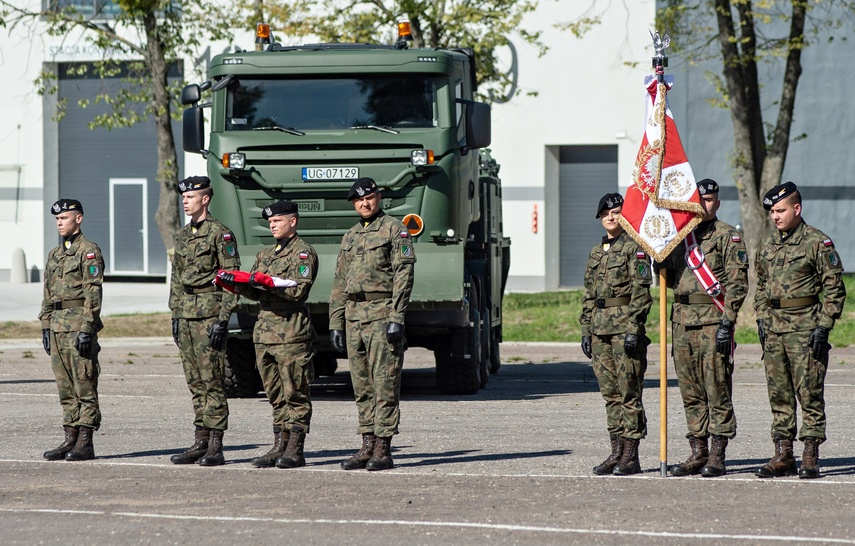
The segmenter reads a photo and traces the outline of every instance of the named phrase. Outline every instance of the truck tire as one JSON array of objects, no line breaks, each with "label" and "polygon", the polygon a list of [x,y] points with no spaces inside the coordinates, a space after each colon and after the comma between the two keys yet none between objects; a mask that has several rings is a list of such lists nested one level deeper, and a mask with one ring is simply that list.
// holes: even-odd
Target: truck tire
[{"label": "truck tire", "polygon": [[251,340],[230,337],[227,341],[225,355],[225,374],[224,381],[226,397],[231,398],[248,398],[255,397],[263,388],[260,376],[256,367],[254,345]]},{"label": "truck tire", "polygon": [[493,374],[497,374],[501,366],[500,349],[500,344],[498,336],[491,334],[490,347],[491,345],[490,356],[490,372]]},{"label": "truck tire", "polygon": [[[449,344],[443,344],[435,350],[436,374],[437,386],[441,394],[476,394],[482,385],[481,371],[483,363],[481,356],[480,327],[480,313],[473,311],[473,325],[468,328],[460,328],[452,330],[453,341]],[[468,333],[469,354],[470,358],[451,355],[451,347],[460,345],[460,336],[466,338]]]},{"label": "truck tire", "polygon": [[491,329],[491,321],[489,312],[486,308],[482,308],[480,315],[481,319],[480,342],[481,349],[480,354],[480,379],[481,388],[487,387],[490,377],[491,339],[490,335]]},{"label": "truck tire", "polygon": [[332,376],[336,372],[338,365],[337,360],[333,355],[327,354],[315,354],[313,361],[314,371],[316,377],[323,376]]}]

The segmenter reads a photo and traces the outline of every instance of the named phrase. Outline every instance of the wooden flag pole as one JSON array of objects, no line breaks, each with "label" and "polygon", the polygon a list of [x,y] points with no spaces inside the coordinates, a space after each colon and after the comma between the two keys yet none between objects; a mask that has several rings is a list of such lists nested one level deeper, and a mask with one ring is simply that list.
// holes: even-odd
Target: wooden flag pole
[{"label": "wooden flag pole", "polygon": [[664,268],[660,270],[660,277],[659,281],[660,291],[659,303],[660,311],[660,469],[661,477],[667,477],[667,358],[667,296],[666,271]]}]

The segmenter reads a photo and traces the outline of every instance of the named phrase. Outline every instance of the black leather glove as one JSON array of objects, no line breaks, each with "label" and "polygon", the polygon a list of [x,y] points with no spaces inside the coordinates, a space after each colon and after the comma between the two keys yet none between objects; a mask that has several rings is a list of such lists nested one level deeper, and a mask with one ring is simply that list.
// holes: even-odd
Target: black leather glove
[{"label": "black leather glove", "polygon": [[727,319],[722,319],[721,323],[717,330],[715,339],[716,341],[716,351],[721,354],[728,356],[731,354],[733,334],[734,324],[733,322]]},{"label": "black leather glove", "polygon": [[266,287],[262,284],[256,281],[256,272],[253,272],[250,276],[249,280],[249,284],[251,287],[258,288],[264,288]]},{"label": "black leather glove", "polygon": [[757,322],[757,328],[759,340],[761,345],[761,349],[765,351],[766,332],[765,331],[764,324],[762,319],[757,319],[756,324]]},{"label": "black leather glove", "polygon": [[172,336],[174,341],[177,347],[179,344],[179,319],[173,317],[172,322]]},{"label": "black leather glove", "polygon": [[224,349],[226,340],[228,335],[228,321],[219,321],[210,327],[208,335],[212,349],[217,351],[221,351]]},{"label": "black leather glove", "polygon": [[396,347],[400,347],[403,343],[404,339],[404,325],[392,322],[388,322],[386,329],[386,335],[388,343]]},{"label": "black leather glove", "polygon": [[50,356],[51,352],[50,329],[42,329],[42,341],[44,349],[47,355]]},{"label": "black leather glove", "polygon": [[631,355],[637,355],[640,347],[639,339],[638,335],[630,333],[626,333],[624,341],[624,350],[626,354]]},{"label": "black leather glove", "polygon": [[80,356],[84,358],[91,358],[93,344],[92,335],[84,332],[79,332],[74,344],[76,350],[77,349]]},{"label": "black leather glove", "polygon": [[234,286],[238,283],[235,282],[235,275],[231,273],[224,273],[219,276],[220,283],[230,286]]},{"label": "black leather glove", "polygon": [[581,348],[586,357],[590,359],[592,358],[592,340],[591,336],[582,336]]},{"label": "black leather glove", "polygon": [[330,341],[332,345],[335,350],[341,353],[346,353],[346,350],[344,338],[344,330],[330,330]]},{"label": "black leather glove", "polygon": [[812,349],[812,355],[814,359],[823,360],[828,355],[829,347],[828,341],[830,330],[821,326],[817,326],[810,336],[809,340],[809,344]]}]

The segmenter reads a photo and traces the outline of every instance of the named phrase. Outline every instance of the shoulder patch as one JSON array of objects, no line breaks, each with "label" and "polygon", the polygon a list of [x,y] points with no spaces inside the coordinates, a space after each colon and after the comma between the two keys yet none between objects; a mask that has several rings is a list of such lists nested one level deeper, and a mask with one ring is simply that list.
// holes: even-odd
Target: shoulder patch
[{"label": "shoulder patch", "polygon": [[639,259],[647,259],[645,252],[641,251],[637,251],[636,253],[636,257]]},{"label": "shoulder patch", "polygon": [[830,238],[826,238],[826,239],[822,241],[822,244],[827,247],[833,247],[834,245],[831,239]]},{"label": "shoulder patch", "polygon": [[233,238],[232,234],[228,232],[224,232],[223,234],[223,238],[225,241],[229,241],[233,240]]},{"label": "shoulder patch", "polygon": [[234,245],[228,244],[225,248],[226,253],[233,258],[236,254],[236,249]]},{"label": "shoulder patch", "polygon": [[739,235],[733,234],[731,237],[732,242],[741,242],[741,238]]},{"label": "shoulder patch", "polygon": [[830,266],[835,267],[839,267],[841,262],[840,261],[838,254],[836,252],[832,252],[827,255],[827,258]]},{"label": "shoulder patch", "polygon": [[639,263],[637,267],[637,271],[639,276],[642,277],[647,277],[647,276],[649,272],[649,267],[647,263]]},{"label": "shoulder patch", "polygon": [[401,250],[401,252],[402,256],[406,257],[410,257],[412,254],[411,247],[408,245],[402,245]]},{"label": "shoulder patch", "polygon": [[96,258],[96,254],[94,252],[90,252],[86,254],[86,259],[94,259]]},{"label": "shoulder patch", "polygon": [[402,238],[408,238],[409,236],[409,232],[407,231],[401,231],[399,235]]},{"label": "shoulder patch", "polygon": [[748,262],[748,255],[747,251],[739,250],[737,253],[737,259],[740,263],[747,264]]},{"label": "shoulder patch", "polygon": [[300,252],[299,254],[299,258],[304,260],[309,258],[307,257],[309,256],[307,252]]}]

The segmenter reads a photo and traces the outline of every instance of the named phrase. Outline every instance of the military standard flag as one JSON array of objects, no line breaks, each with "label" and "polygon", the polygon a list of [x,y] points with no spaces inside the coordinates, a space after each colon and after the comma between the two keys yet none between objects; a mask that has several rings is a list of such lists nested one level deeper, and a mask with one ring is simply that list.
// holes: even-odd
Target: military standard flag
[{"label": "military standard flag", "polygon": [[646,123],[644,132],[632,175],[632,182],[628,188],[622,209],[620,222],[633,239],[658,262],[664,260],[700,222],[704,213],[701,206],[696,181],[682,145],[667,99],[667,93],[673,84],[673,78],[667,77],[661,83],[656,76],[652,75],[645,78]]}]

